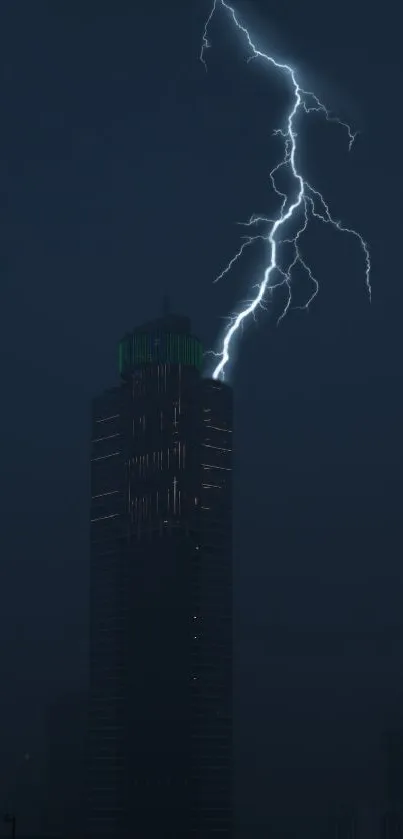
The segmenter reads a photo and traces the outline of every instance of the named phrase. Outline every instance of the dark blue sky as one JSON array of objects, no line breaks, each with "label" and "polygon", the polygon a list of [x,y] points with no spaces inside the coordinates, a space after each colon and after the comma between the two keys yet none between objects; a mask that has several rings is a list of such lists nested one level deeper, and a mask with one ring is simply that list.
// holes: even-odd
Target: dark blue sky
[{"label": "dark blue sky", "polygon": [[[168,291],[176,308],[190,315],[207,348],[221,335],[224,320],[259,277],[261,254],[250,254],[235,273],[216,286],[211,282],[240,244],[238,221],[275,208],[267,175],[280,149],[271,136],[289,105],[288,87],[257,64],[245,65],[241,40],[223,16],[216,19],[207,75],[197,58],[208,2],[77,2],[2,2],[0,12],[1,122],[0,155],[1,220],[0,224],[2,407],[0,610],[0,768],[2,781],[26,750],[32,751],[32,777],[41,770],[44,711],[54,696],[85,685],[88,578],[87,533],[89,399],[117,379],[117,340],[126,330],[155,315]],[[402,80],[400,12],[390,0],[372,9],[365,2],[248,2],[235,6],[263,45],[295,65],[305,86],[314,89],[329,106],[361,132],[349,156],[342,130],[315,119],[300,130],[301,163],[308,178],[327,195],[335,216],[360,230],[371,246],[373,301],[370,307],[365,291],[362,256],[355,242],[318,227],[307,239],[307,253],[321,282],[321,292],[308,314],[294,312],[277,330],[268,312],[244,331],[232,375],[236,396],[236,705],[239,820],[248,839],[266,834],[270,823],[276,835],[323,836],[323,814],[378,789],[379,743],[383,728],[399,723],[403,692],[402,452],[401,226],[400,111]]]}]

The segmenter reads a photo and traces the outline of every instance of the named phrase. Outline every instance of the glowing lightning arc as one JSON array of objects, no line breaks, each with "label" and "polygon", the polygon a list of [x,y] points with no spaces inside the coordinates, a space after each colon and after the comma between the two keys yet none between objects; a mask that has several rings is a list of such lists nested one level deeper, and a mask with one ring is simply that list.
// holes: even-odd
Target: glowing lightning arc
[{"label": "glowing lightning arc", "polygon": [[[244,225],[250,227],[261,224],[269,224],[268,232],[246,238],[242,246],[216,278],[215,283],[227,274],[242,255],[245,248],[260,239],[267,241],[270,247],[270,261],[264,271],[263,279],[258,283],[255,297],[233,318],[223,338],[221,351],[214,354],[219,360],[212,374],[214,379],[223,378],[226,365],[230,360],[230,348],[237,331],[259,306],[263,306],[266,291],[283,286],[287,287],[287,297],[279,321],[287,314],[292,302],[292,270],[298,263],[306,273],[313,286],[312,294],[302,308],[307,309],[318,293],[319,285],[307,263],[303,260],[299,248],[300,237],[305,232],[311,218],[315,218],[357,238],[363,251],[365,259],[365,279],[368,295],[371,300],[370,270],[371,266],[368,245],[357,231],[344,226],[332,217],[328,205],[321,194],[308,183],[297,169],[295,158],[297,149],[297,135],[295,129],[295,121],[299,111],[321,113],[329,122],[335,122],[344,127],[347,133],[350,151],[356,135],[352,133],[350,126],[332,115],[314,94],[301,88],[292,67],[278,62],[271,56],[257,49],[246,27],[241,24],[233,7],[223,0],[213,0],[213,5],[204,28],[200,58],[206,69],[205,52],[210,47],[208,32],[211,22],[219,6],[228,12],[238,30],[244,35],[251,52],[249,60],[259,58],[287,74],[293,84],[294,102],[286,121],[286,127],[273,132],[284,139],[284,158],[269,172],[274,192],[283,200],[276,220],[254,216]],[[292,200],[277,188],[275,178],[280,169],[286,167],[290,170],[298,189],[296,198]],[[284,269],[277,261],[278,245],[287,242],[293,245],[293,258]],[[279,238],[277,234],[285,227],[292,217],[301,215],[301,219],[297,232],[290,238]],[[278,281],[273,281],[277,273]]]}]

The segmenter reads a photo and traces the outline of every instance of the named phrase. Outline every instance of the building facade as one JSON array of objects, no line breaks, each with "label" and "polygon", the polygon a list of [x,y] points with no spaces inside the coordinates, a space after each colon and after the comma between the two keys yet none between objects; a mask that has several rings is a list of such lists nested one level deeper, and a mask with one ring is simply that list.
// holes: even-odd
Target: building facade
[{"label": "building facade", "polygon": [[133,836],[145,839],[232,836],[232,390],[224,383],[201,378],[202,349],[186,318],[167,315],[125,336],[119,347],[120,384],[92,401],[91,486],[90,720],[89,725],[89,832],[94,836]]},{"label": "building facade", "polygon": [[384,737],[384,768],[385,772],[384,797],[384,809],[382,820],[381,839],[403,839],[403,730],[396,730],[387,732]]}]

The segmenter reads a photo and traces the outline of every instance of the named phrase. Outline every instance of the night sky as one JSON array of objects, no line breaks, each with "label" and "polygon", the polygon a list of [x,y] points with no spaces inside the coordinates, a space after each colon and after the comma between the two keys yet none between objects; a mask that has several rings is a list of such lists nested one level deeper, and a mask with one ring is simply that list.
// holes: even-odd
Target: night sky
[{"label": "night sky", "polygon": [[[0,604],[0,802],[23,772],[26,786],[39,786],[46,747],[43,722],[49,705],[56,697],[86,688],[88,576],[89,406],[91,396],[117,382],[117,342],[125,331],[160,313],[164,294],[170,294],[173,308],[190,316],[207,349],[222,335],[226,316],[245,299],[260,276],[264,251],[250,252],[232,275],[212,283],[240,243],[238,221],[277,208],[267,175],[282,151],[273,135],[290,103],[290,86],[256,62],[247,65],[242,39],[221,13],[212,27],[208,74],[199,61],[201,36],[210,3],[200,0],[20,2],[3,1],[0,8],[0,226],[2,406]],[[309,312],[295,311],[277,329],[273,312],[262,312],[244,331],[230,373],[236,400],[235,547],[235,686],[238,837],[323,837],[325,822],[345,807],[376,800],[381,784],[380,740],[386,728],[403,725],[402,377],[401,170],[401,19],[397,4],[314,0],[252,0],[235,5],[261,46],[296,66],[302,82],[360,133],[350,154],[343,130],[315,117],[299,126],[300,162],[308,179],[324,192],[336,217],[359,229],[371,246],[373,302],[366,295],[363,256],[355,241],[316,225],[306,240],[306,251],[322,287]]]}]

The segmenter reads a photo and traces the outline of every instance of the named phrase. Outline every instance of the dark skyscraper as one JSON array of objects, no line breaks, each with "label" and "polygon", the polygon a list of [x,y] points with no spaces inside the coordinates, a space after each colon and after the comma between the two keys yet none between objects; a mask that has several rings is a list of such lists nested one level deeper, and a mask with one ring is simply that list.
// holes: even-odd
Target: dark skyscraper
[{"label": "dark skyscraper", "polygon": [[120,384],[94,400],[92,414],[91,477],[91,634],[89,827],[92,835],[136,836],[140,838],[232,836],[232,391],[226,384],[201,378],[202,349],[186,318],[167,314],[125,336],[119,347]]},{"label": "dark skyscraper", "polygon": [[386,733],[384,744],[385,772],[384,807],[384,811],[381,839],[402,839],[403,835],[403,733],[400,729]]}]

